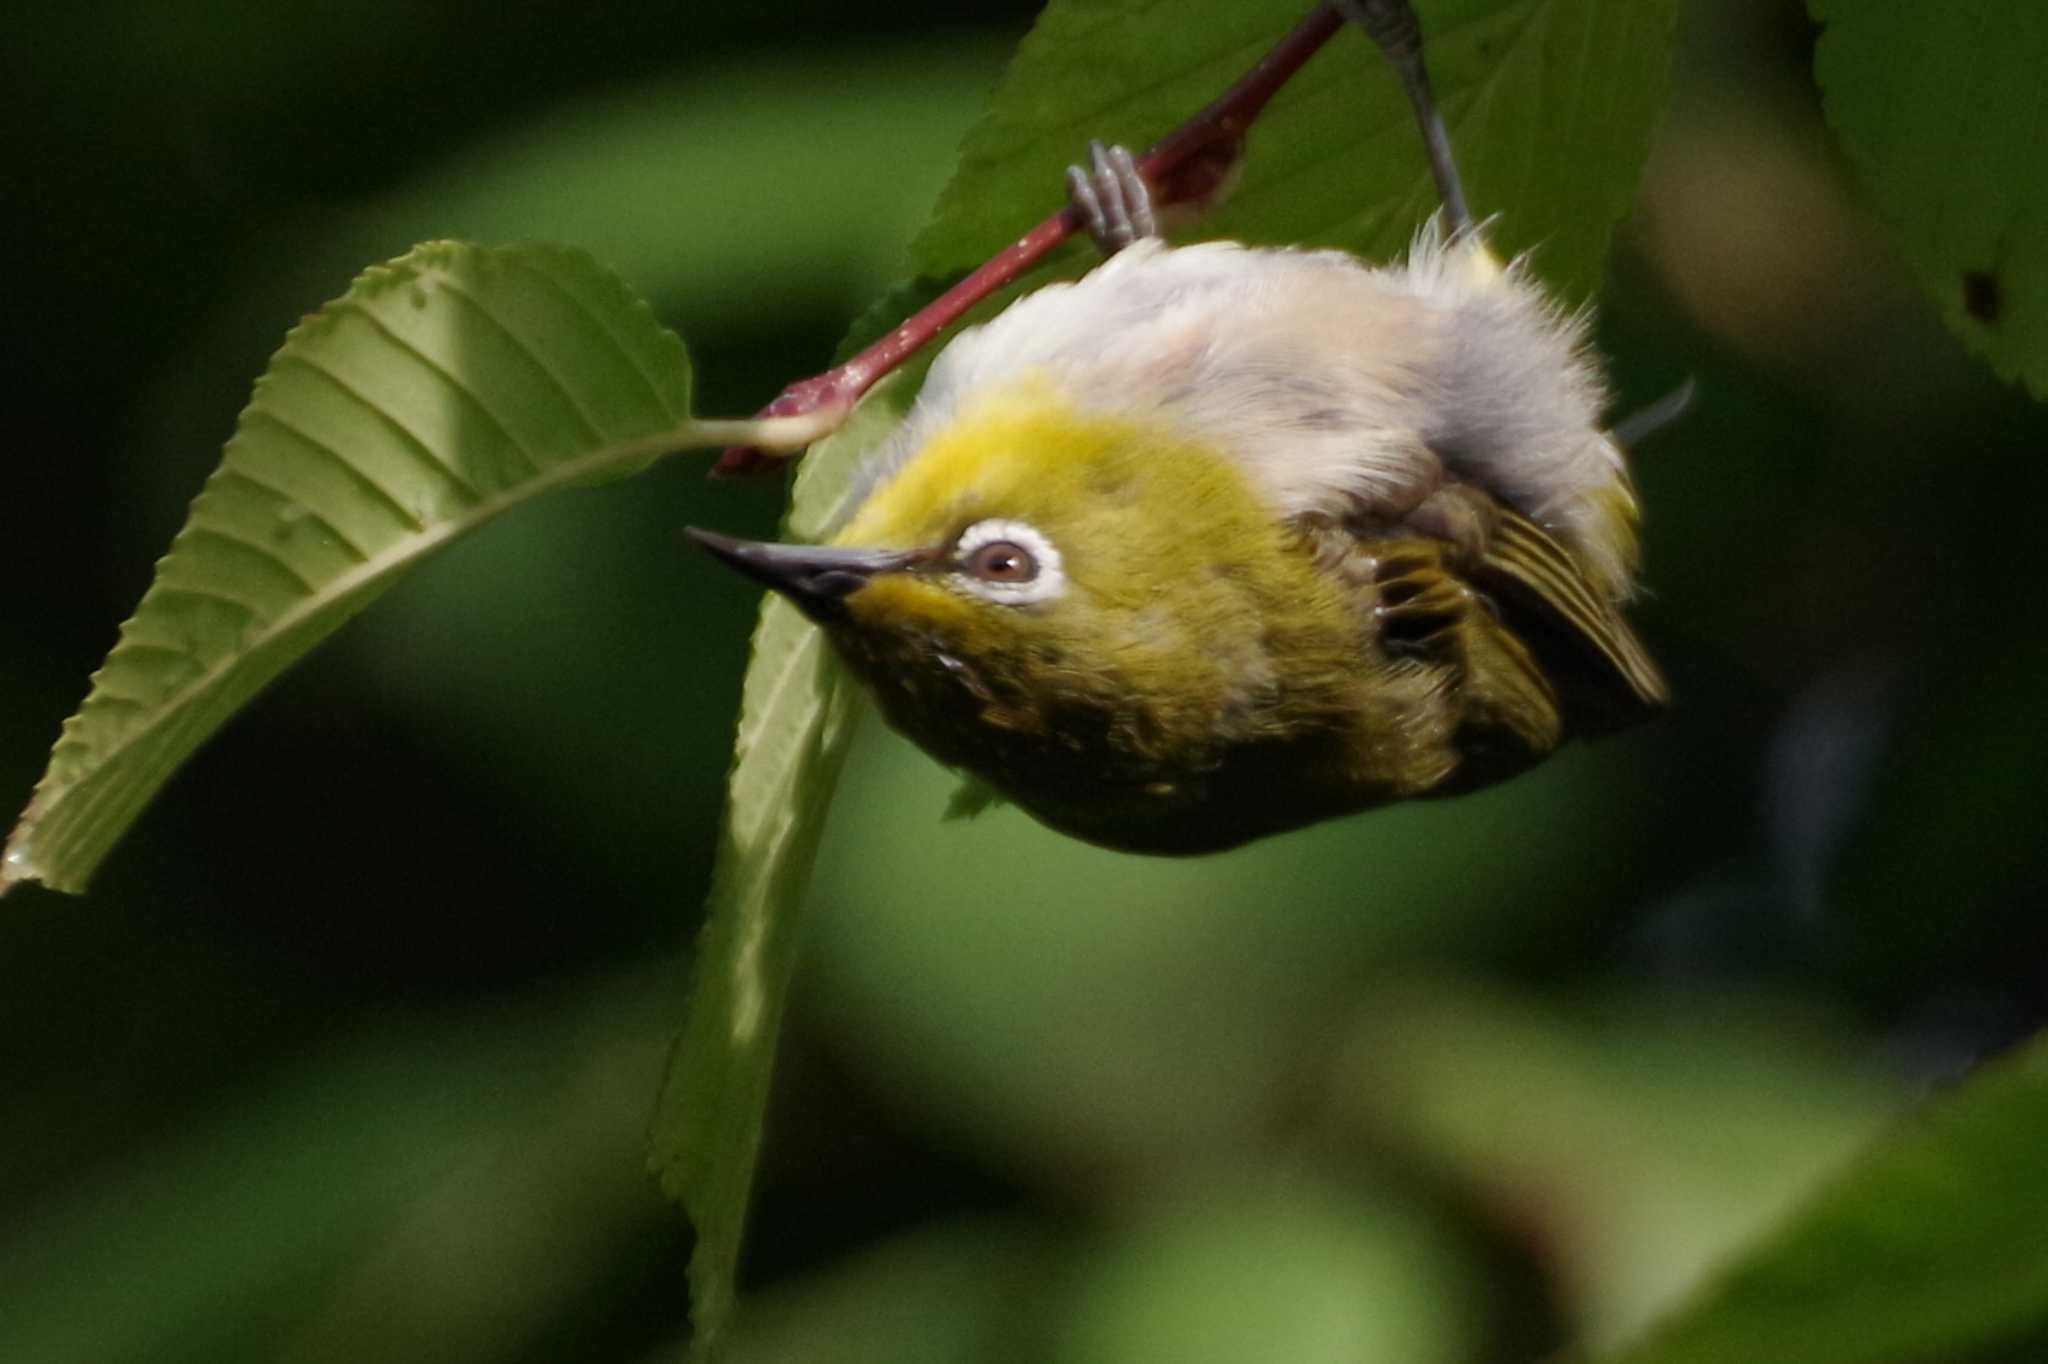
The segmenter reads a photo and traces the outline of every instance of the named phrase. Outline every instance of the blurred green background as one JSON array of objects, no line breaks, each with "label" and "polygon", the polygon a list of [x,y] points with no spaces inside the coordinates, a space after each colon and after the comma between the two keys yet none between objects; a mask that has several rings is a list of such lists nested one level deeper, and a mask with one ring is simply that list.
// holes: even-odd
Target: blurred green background
[{"label": "blurred green background", "polygon": [[[1132,860],[1062,842],[1011,811],[941,824],[952,778],[869,723],[829,828],[774,1112],[739,1348],[743,1360],[1493,1360],[1624,1338],[1896,1110],[2048,1019],[2048,842],[2039,833],[2048,649],[2036,638],[2048,417],[1961,353],[1867,218],[1820,121],[1804,10],[1776,0],[1698,4],[1683,26],[1674,102],[1610,273],[1600,333],[1630,404],[1697,375],[1695,414],[1643,457],[1651,594],[1639,614],[1678,694],[1671,716],[1475,798],[1366,816],[1197,863]],[[706,881],[753,597],[682,541],[685,521],[766,534],[781,488],[707,484],[684,464],[530,508],[437,561],[260,700],[177,778],[81,901],[24,888],[0,911],[0,1360],[667,1360],[684,1340],[687,1230],[643,1175],[641,1146]],[[24,798],[284,330],[371,262],[432,236],[570,241],[621,272],[690,342],[704,413],[742,413],[825,361],[851,317],[886,286],[1031,5],[487,6],[468,0],[289,7],[101,2],[18,14],[0,63],[15,228],[0,414],[12,474],[0,516],[0,796]]]}]

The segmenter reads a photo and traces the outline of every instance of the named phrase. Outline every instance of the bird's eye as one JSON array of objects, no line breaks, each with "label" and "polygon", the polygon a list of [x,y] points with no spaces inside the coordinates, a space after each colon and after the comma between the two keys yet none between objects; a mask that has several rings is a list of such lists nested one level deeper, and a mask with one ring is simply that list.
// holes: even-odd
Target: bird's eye
[{"label": "bird's eye", "polygon": [[987,519],[971,525],[959,535],[949,556],[955,582],[968,592],[1004,606],[1030,606],[1056,599],[1067,589],[1061,554],[1050,538],[1029,523],[1013,519]]},{"label": "bird's eye", "polygon": [[1038,577],[1039,563],[1032,553],[1019,544],[1005,540],[997,540],[979,546],[966,557],[963,566],[968,573],[986,582],[1005,584],[1028,584]]}]

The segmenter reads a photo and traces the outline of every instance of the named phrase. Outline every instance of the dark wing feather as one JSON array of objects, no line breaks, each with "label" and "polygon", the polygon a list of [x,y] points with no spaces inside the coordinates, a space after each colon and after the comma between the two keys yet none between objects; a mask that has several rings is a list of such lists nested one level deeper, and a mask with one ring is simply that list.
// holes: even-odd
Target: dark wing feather
[{"label": "dark wing feather", "polygon": [[1492,595],[1542,661],[1557,685],[1576,729],[1598,731],[1632,722],[1662,706],[1669,697],[1664,678],[1617,607],[1592,588],[1568,552],[1538,525],[1519,514],[1503,509],[1471,570],[1475,585]]}]

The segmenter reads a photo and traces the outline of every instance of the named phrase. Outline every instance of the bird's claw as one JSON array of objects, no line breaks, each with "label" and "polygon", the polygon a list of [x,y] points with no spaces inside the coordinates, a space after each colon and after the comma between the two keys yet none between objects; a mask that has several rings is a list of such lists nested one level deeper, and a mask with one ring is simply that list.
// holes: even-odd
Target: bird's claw
[{"label": "bird's claw", "polygon": [[1160,235],[1152,190],[1128,148],[1091,141],[1089,149],[1089,168],[1069,166],[1066,176],[1070,199],[1080,216],[1082,223],[1105,256],[1113,254],[1141,238]]}]

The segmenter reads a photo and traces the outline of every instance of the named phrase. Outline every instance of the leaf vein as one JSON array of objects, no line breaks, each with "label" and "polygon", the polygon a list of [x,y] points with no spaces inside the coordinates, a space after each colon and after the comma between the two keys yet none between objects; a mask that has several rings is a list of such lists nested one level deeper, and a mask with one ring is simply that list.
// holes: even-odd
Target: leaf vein
[{"label": "leaf vein", "polygon": [[312,523],[324,531],[358,561],[368,558],[368,552],[359,545],[335,522],[297,497],[254,476],[247,469],[223,466],[216,476],[216,480],[231,480],[243,483],[282,502],[287,509],[281,516],[285,518],[303,520]]},{"label": "leaf vein", "polygon": [[295,364],[317,375],[360,407],[414,451],[425,465],[441,474],[473,503],[485,495],[462,471],[372,399],[358,390],[324,364],[305,354],[286,351],[277,356],[277,364]]},{"label": "leaf vein", "polygon": [[620,337],[609,319],[574,290],[570,289],[552,274],[519,257],[513,257],[508,262],[512,268],[524,272],[555,292],[596,325],[614,345],[637,377],[642,381],[664,415],[673,420],[687,417],[687,412],[679,412],[672,406],[652,372],[641,363],[642,357]]},{"label": "leaf vein", "polygon": [[[135,652],[165,655],[185,661],[197,667],[204,667],[185,647],[127,637],[123,637],[109,654],[107,662],[111,663],[115,658],[127,653]],[[95,684],[100,673],[104,671],[105,665],[94,674]]]},{"label": "leaf vein", "polygon": [[494,328],[521,354],[525,357],[556,391],[584,429],[592,443],[602,443],[609,439],[583,407],[572,389],[541,356],[531,343],[510,328],[481,300],[450,279],[444,278],[440,285],[449,295],[462,301]]},{"label": "leaf vein", "polygon": [[518,452],[530,472],[538,473],[543,466],[535,454],[485,402],[474,388],[399,334],[358,298],[344,298],[337,306],[355,314],[402,354],[428,371],[467,402],[471,408],[498,432],[508,446]]},{"label": "leaf vein", "polygon": [[220,526],[195,523],[189,526],[181,538],[187,542],[197,539],[211,539],[227,543],[259,556],[284,573],[304,592],[309,594],[317,590],[316,586],[290,561],[275,551],[240,534]]},{"label": "leaf vein", "polygon": [[259,607],[212,586],[173,584],[159,580],[145,595],[144,606],[154,599],[160,602],[167,597],[209,601],[235,608],[260,624],[267,624],[270,620]]},{"label": "leaf vein", "polygon": [[[278,429],[310,450],[338,466],[360,486],[381,501],[415,532],[426,529],[424,520],[394,494],[332,446],[298,427],[281,415],[266,408],[252,407],[244,421],[259,418]],[[225,466],[239,473],[235,466]]]}]

